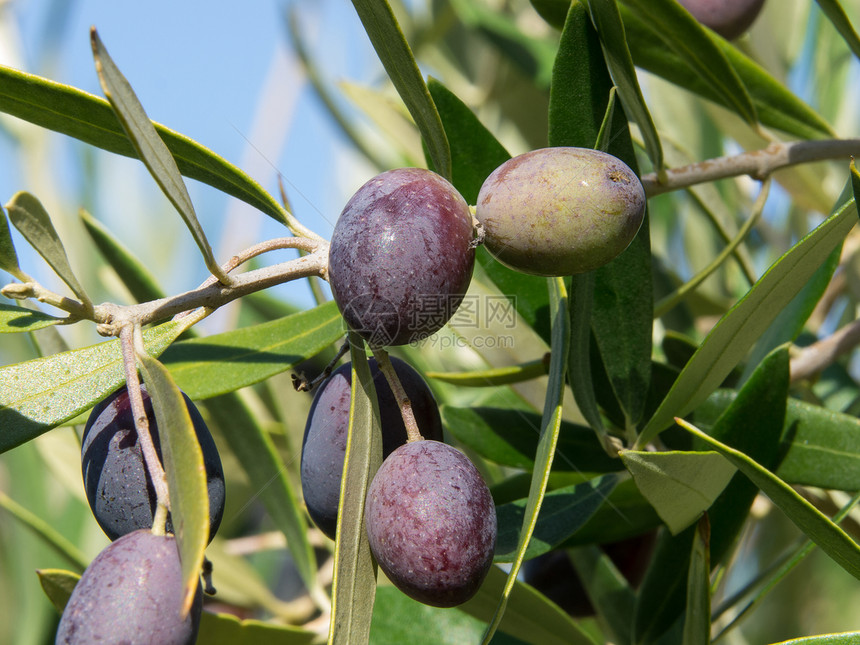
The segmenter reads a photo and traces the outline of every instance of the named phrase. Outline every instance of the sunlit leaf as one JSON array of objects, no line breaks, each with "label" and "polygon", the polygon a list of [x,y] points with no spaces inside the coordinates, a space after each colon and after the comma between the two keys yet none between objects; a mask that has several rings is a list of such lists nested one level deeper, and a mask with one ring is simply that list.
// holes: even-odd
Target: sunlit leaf
[{"label": "sunlit leaf", "polygon": [[41,586],[46,595],[59,613],[62,613],[77,583],[80,579],[80,574],[69,571],[57,569],[42,569],[36,571]]},{"label": "sunlit leaf", "polygon": [[169,348],[163,356],[163,361],[182,390],[196,400],[226,393],[261,381],[275,374],[281,373],[307,358],[315,355],[344,335],[343,322],[334,301],[329,303],[276,320],[205,337],[180,341]]},{"label": "sunlit leaf", "polygon": [[[73,137],[91,145],[125,156],[137,157],[137,153],[125,133],[114,112],[107,101],[72,87],[0,65],[0,111],[4,112],[39,126]],[[200,144],[157,123],[155,128],[167,145],[184,175],[204,182],[255,207],[281,223],[286,221],[285,211],[277,201],[242,171]]]},{"label": "sunlit leaf", "polygon": [[860,37],[852,25],[845,11],[837,0],[815,0],[821,9],[845,41],[848,46],[856,57],[860,58]]},{"label": "sunlit leaf", "polygon": [[86,306],[92,303],[74,274],[64,247],[56,231],[46,210],[37,198],[27,192],[20,192],[15,194],[6,206],[10,220],[35,250],[41,255],[54,271]]},{"label": "sunlit leaf", "polygon": [[201,618],[197,641],[209,645],[309,645],[317,641],[318,636],[315,632],[289,625],[277,624],[250,619],[240,619],[233,615],[224,613],[215,613],[204,611]]},{"label": "sunlit leaf", "polygon": [[[76,416],[116,389],[125,379],[122,359],[118,339],[86,347],[0,368],[0,453],[11,449]],[[187,325],[180,322],[168,322],[143,332],[144,343],[150,355],[157,356],[184,331]]]},{"label": "sunlit leaf", "polygon": [[227,282],[228,278],[215,259],[204,232],[198,221],[194,208],[175,160],[148,117],[130,85],[112,60],[94,28],[91,31],[91,43],[97,72],[104,92],[140,158],[166,196],[182,217],[200,250],[208,270],[222,282]]},{"label": "sunlit leaf", "polygon": [[63,319],[52,316],[30,309],[18,307],[11,305],[0,304],[0,333],[8,333],[27,332],[53,325],[63,322]]},{"label": "sunlit leaf", "polygon": [[840,566],[856,578],[860,579],[860,546],[842,529],[805,499],[791,487],[765,468],[744,454],[726,445],[707,435],[691,424],[679,419],[679,424],[689,432],[710,445],[728,459],[771,499],[799,528]]},{"label": "sunlit leaf", "polygon": [[16,251],[11,236],[5,211],[0,205],[0,268],[17,278],[24,283],[30,278],[20,269]]},{"label": "sunlit leaf", "polygon": [[643,494],[655,508],[673,534],[677,534],[695,522],[711,505],[732,478],[737,470],[716,452],[652,452],[622,451],[621,457]]},{"label": "sunlit leaf", "polygon": [[349,332],[352,368],[350,402],[350,420],[339,502],[330,628],[328,645],[366,643],[370,632],[376,587],[376,565],[371,554],[364,523],[364,508],[367,488],[381,462],[381,435],[378,406],[369,366],[364,350],[364,343],[357,334]]},{"label": "sunlit leaf", "polygon": [[846,191],[839,200],[833,214],[783,255],[716,325],[684,368],[667,396],[643,429],[638,441],[638,446],[644,446],[669,425],[673,417],[687,414],[708,397],[743,358],[755,342],[842,240],[857,221],[857,210],[850,192]]},{"label": "sunlit leaf", "polygon": [[409,110],[426,144],[436,172],[450,180],[451,176],[451,156],[448,141],[438,113],[410,48],[387,1],[373,0],[353,0],[353,4],[368,36],[391,81]]}]

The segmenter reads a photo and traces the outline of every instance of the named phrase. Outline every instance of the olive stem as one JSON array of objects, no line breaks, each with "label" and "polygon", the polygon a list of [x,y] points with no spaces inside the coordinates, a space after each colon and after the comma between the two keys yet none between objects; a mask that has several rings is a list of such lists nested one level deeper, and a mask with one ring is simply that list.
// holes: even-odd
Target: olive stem
[{"label": "olive stem", "polygon": [[[145,411],[137,368],[135,349],[135,336],[140,334],[140,329],[130,325],[125,325],[120,331],[120,341],[126,380],[126,385],[133,415],[138,440],[140,444],[142,454],[156,494],[157,503],[156,514],[153,523],[153,531],[157,534],[163,534],[166,514],[170,507],[168,490],[166,477],[154,445],[150,431],[148,417]],[[163,519],[159,525],[155,520],[163,514]],[[163,513],[158,512],[163,506]]]},{"label": "olive stem", "polygon": [[407,434],[407,442],[411,442],[420,441],[424,439],[419,430],[410,401],[402,385],[394,367],[390,360],[388,352],[383,349],[374,349],[373,352],[380,370],[384,375],[391,389],[400,410],[403,419]]},{"label": "olive stem", "polygon": [[794,383],[808,378],[820,372],[836,361],[838,357],[860,344],[860,318],[844,326],[831,335],[816,342],[800,350],[790,360],[790,381]]},{"label": "olive stem", "polygon": [[860,139],[838,139],[773,143],[763,149],[750,151],[735,155],[716,158],[676,168],[665,170],[659,177],[657,173],[647,173],[641,179],[647,198],[703,183],[745,175],[761,180],[780,168],[818,161],[845,159],[860,154]]}]

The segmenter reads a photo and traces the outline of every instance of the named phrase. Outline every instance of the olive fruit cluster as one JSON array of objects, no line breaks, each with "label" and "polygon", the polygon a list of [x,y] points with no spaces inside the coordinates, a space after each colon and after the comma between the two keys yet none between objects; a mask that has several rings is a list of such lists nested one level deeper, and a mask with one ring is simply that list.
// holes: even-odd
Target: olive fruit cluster
[{"label": "olive fruit cluster", "polygon": [[[410,401],[423,440],[409,442],[396,400],[374,360],[371,364],[381,421],[383,462],[368,488],[365,509],[365,522],[370,548],[384,574],[407,595],[426,604],[448,607],[463,603],[475,594],[491,565],[496,537],[496,514],[490,492],[474,465],[460,452],[442,442],[441,420],[431,391],[417,372],[402,360],[392,359],[392,364]],[[350,404],[350,364],[335,371],[316,394],[307,423],[302,452],[302,488],[309,514],[326,536],[335,537]]]},{"label": "olive fruit cluster", "polygon": [[[202,588],[198,592],[188,615],[181,615],[183,590],[181,566],[170,514],[166,523],[166,536],[152,532],[157,498],[141,448],[127,387],[123,386],[94,407],[85,426],[82,442],[82,471],[86,496],[95,518],[112,542],[91,563],[76,586],[62,615],[56,641],[63,644],[103,642],[187,644],[195,642],[202,608]],[[210,542],[222,521],[225,497],[224,475],[217,448],[201,415],[189,398],[182,394],[203,455],[209,499]],[[158,428],[150,396],[143,385],[139,388],[158,460],[162,459]]]}]

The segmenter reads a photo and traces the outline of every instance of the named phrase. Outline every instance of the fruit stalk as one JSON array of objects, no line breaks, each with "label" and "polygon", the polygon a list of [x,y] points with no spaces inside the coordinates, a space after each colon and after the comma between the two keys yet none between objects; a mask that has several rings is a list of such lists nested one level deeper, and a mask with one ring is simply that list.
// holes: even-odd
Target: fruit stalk
[{"label": "fruit stalk", "polygon": [[387,351],[382,349],[375,349],[373,353],[380,369],[384,375],[394,395],[401,413],[407,434],[407,442],[420,441],[424,439],[420,432],[410,401],[391,362]]},{"label": "fruit stalk", "polygon": [[156,515],[153,519],[153,534],[164,535],[167,516],[170,506],[166,476],[155,449],[149,429],[149,425],[140,390],[140,382],[137,370],[135,350],[135,335],[140,336],[140,328],[127,325],[120,330],[120,341],[129,399],[132,408],[137,436],[150,478],[156,493],[157,503]]}]

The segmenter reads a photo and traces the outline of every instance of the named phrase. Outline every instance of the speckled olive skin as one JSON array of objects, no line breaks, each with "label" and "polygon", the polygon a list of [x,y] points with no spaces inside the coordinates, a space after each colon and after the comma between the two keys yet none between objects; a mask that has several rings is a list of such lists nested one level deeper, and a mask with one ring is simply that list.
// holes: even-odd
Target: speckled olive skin
[{"label": "speckled olive skin", "polygon": [[90,564],[75,587],[62,615],[56,638],[57,645],[91,645],[95,643],[122,643],[128,645],[190,645],[196,641],[202,607],[202,590],[199,586],[189,614],[183,618],[180,614],[183,596],[181,565],[175,539],[172,535],[156,536],[147,530],[139,530],[125,535],[109,545]]},{"label": "speckled olive skin", "polygon": [[765,0],[679,0],[680,4],[686,8],[700,23],[708,27],[728,40],[735,39],[748,30],[760,12]]},{"label": "speckled olive skin", "polygon": [[[320,530],[331,539],[335,539],[341,482],[348,432],[349,411],[351,399],[351,362],[336,369],[316,392],[307,420],[302,446],[301,469],[301,481],[303,494],[309,515]],[[442,422],[436,401],[428,386],[419,373],[407,363],[392,356],[391,361],[409,399],[421,433],[425,439],[443,440]],[[369,362],[379,406],[382,440],[383,459],[407,441],[407,434],[398,405],[387,381],[373,358]]]},{"label": "speckled olive skin", "polygon": [[402,591],[414,599],[426,604],[441,607],[452,607],[466,602],[477,592],[492,563],[497,532],[496,513],[489,490],[474,465],[462,453],[443,443],[426,440],[406,444],[393,452],[381,465],[368,489],[366,505],[366,524],[370,547],[382,571]]},{"label": "speckled olive skin", "polygon": [[433,172],[417,168],[401,168],[382,173],[364,184],[347,203],[334,228],[329,253],[329,278],[334,298],[349,327],[359,333],[373,347],[404,345],[425,338],[440,329],[449,319],[459,305],[470,283],[474,261],[472,218],[467,203],[451,184]]},{"label": "speckled olive skin", "polygon": [[[86,495],[96,520],[111,540],[138,529],[151,528],[156,506],[156,495],[147,470],[136,432],[127,389],[125,384],[93,408],[86,424],[82,440],[82,472]],[[219,528],[225,506],[225,486],[223,469],[216,445],[200,413],[190,399],[183,394],[202,452],[206,472],[210,515],[210,542]],[[145,385],[141,385],[141,393],[156,451],[161,461],[160,441],[153,407]],[[167,531],[172,532],[172,518],[168,515]]]},{"label": "speckled olive skin", "polygon": [[583,148],[558,147],[535,150],[513,158],[498,167],[484,182],[478,196],[476,216],[483,226],[485,246],[494,257],[504,264],[520,272],[544,276],[562,276],[585,272],[603,266],[623,251],[635,236],[643,220],[646,200],[641,182],[632,170],[618,158],[603,152]]}]

